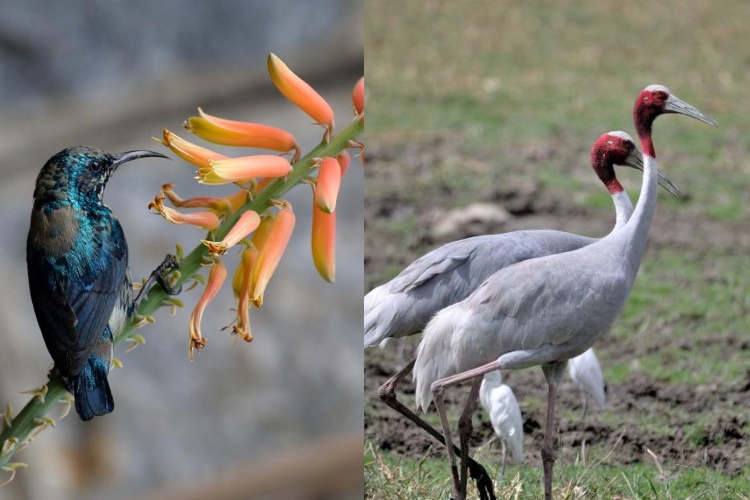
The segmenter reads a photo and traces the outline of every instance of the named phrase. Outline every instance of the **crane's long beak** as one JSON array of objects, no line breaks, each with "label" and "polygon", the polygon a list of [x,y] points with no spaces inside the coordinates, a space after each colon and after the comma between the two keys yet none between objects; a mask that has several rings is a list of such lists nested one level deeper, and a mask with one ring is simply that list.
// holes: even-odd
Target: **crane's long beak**
[{"label": "crane's long beak", "polygon": [[676,186],[668,176],[659,169],[657,167],[657,180],[659,185],[670,193],[676,197],[681,199],[685,197],[684,193]]},{"label": "crane's long beak", "polygon": [[[682,198],[685,196],[682,192],[672,181],[667,175],[657,168],[657,176],[658,184],[677,198]],[[643,161],[641,152],[636,148],[634,148],[630,155],[625,159],[625,165],[643,171]]]},{"label": "crane's long beak", "polygon": [[155,152],[147,150],[136,150],[117,154],[113,154],[114,161],[112,165],[115,168],[119,166],[124,163],[141,158],[150,157],[156,157],[169,159],[170,158],[160,153]]},{"label": "crane's long beak", "polygon": [[716,120],[704,114],[692,106],[671,94],[665,104],[665,113],[676,113],[688,116],[713,126],[718,126]]}]

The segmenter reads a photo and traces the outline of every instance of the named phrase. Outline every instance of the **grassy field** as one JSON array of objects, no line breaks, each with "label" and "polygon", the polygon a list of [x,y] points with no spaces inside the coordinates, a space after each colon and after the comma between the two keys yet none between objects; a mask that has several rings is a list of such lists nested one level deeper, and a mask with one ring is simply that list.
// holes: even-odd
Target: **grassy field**
[{"label": "grassy field", "polygon": [[[480,201],[506,206],[514,216],[502,227],[485,227],[485,233],[540,227],[603,236],[614,222],[610,199],[588,167],[588,148],[605,131],[622,129],[634,135],[631,110],[634,98],[645,85],[658,82],[720,122],[715,129],[680,116],[661,117],[653,128],[660,165],[689,196],[679,201],[662,192],[642,268],[624,313],[609,334],[596,347],[608,385],[608,406],[584,424],[578,421],[575,396],[560,417],[561,466],[556,468],[555,487],[560,498],[746,498],[750,489],[750,424],[746,415],[750,401],[750,191],[750,45],[746,40],[750,4],[737,0],[717,3],[699,1],[569,2],[410,1],[367,0],[365,18],[366,71],[368,80],[368,162],[366,170],[366,285],[368,289],[391,278],[422,253],[465,234],[437,238],[429,228],[447,211]],[[396,353],[378,350],[365,352],[365,493],[367,498],[439,498],[450,492],[448,468],[441,449],[410,430],[377,400],[376,386],[397,367]],[[531,425],[526,440],[525,465],[512,466],[495,488],[507,498],[539,498],[541,432]],[[527,425],[542,421],[545,388],[540,369],[510,374]],[[494,471],[499,467],[499,445],[476,450],[479,460]],[[635,201],[641,181],[637,172],[617,172]],[[492,436],[484,415],[475,416],[478,446]],[[588,436],[584,465],[579,437]],[[406,402],[414,402],[407,385]]]}]

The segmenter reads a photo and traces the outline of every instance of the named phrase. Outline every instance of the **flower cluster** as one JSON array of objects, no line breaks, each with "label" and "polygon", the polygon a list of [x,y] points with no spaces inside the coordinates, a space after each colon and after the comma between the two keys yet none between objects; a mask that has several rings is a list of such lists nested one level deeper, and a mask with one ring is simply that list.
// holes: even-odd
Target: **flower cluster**
[{"label": "flower cluster", "polygon": [[[171,223],[192,225],[208,230],[208,236],[202,241],[206,249],[204,264],[210,268],[204,291],[193,311],[189,324],[189,354],[192,360],[194,350],[205,346],[205,339],[201,332],[201,318],[206,307],[220,290],[228,275],[223,258],[230,248],[241,244],[240,259],[232,279],[232,287],[238,303],[237,318],[233,325],[233,333],[248,342],[253,339],[249,321],[249,307],[262,307],[264,292],[287,246],[295,225],[295,214],[289,201],[269,197],[262,208],[248,209],[254,199],[260,199],[267,187],[275,181],[288,182],[298,163],[309,161],[309,166],[318,169],[318,175],[296,180],[307,182],[313,189],[311,249],[314,265],[323,279],[333,283],[335,276],[335,259],[336,201],[342,178],[351,162],[350,154],[344,149],[335,152],[335,156],[301,158],[301,148],[290,132],[269,125],[224,119],[210,115],[198,108],[198,116],[190,117],[183,125],[188,131],[209,142],[225,146],[251,147],[269,150],[277,153],[232,158],[190,142],[165,129],[161,142],[181,158],[197,167],[197,181],[203,184],[235,184],[239,190],[228,197],[197,197],[183,200],[168,183],[148,206]],[[324,128],[323,143],[330,142],[334,129],[334,116],[331,107],[314,89],[296,75],[275,54],[269,54],[268,71],[274,84],[282,94]],[[354,87],[352,97],[355,119],[364,124],[364,77]],[[363,150],[363,142],[349,141],[345,146]],[[202,209],[198,211],[183,212],[177,209]],[[164,206],[168,200],[174,208]]]}]

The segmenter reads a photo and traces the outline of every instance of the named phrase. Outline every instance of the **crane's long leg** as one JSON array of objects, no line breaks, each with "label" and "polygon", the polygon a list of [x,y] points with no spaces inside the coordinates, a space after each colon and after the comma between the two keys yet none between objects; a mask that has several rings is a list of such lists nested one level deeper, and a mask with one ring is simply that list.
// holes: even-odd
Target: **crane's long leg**
[{"label": "crane's long leg", "polygon": [[554,419],[555,415],[555,403],[557,387],[567,364],[567,360],[548,364],[542,366],[548,385],[548,401],[547,416],[545,430],[545,437],[541,452],[543,462],[544,476],[545,500],[552,500],[552,487],[553,469],[556,458],[556,452],[554,447],[555,429]]},{"label": "crane's long leg", "polygon": [[[444,446],[446,442],[442,434],[423,420],[414,412],[397,400],[395,393],[395,389],[404,377],[412,371],[416,360],[412,360],[405,367],[390,378],[379,388],[379,396],[384,403],[411,421],[424,430]],[[496,500],[492,480],[484,467],[473,459],[468,458],[468,464],[470,476],[476,481],[481,500]],[[453,445],[455,452],[459,453],[458,448]]]},{"label": "crane's long leg", "polygon": [[[492,362],[477,368],[435,381],[431,386],[431,389],[436,408],[441,421],[445,442],[452,442],[450,427],[447,418],[444,401],[444,393],[447,388],[464,381],[479,377],[491,371],[503,368],[498,360]],[[453,446],[447,446],[454,489],[457,500],[465,500],[464,492],[461,489],[461,483],[458,476],[458,468],[456,464],[456,458]]]},{"label": "crane's long leg", "polygon": [[481,378],[474,378],[472,387],[463,411],[458,422],[460,448],[461,452],[461,466],[460,470],[461,488],[464,495],[466,495],[467,487],[467,471],[469,447],[469,440],[472,430],[472,417],[475,410],[481,382]]}]

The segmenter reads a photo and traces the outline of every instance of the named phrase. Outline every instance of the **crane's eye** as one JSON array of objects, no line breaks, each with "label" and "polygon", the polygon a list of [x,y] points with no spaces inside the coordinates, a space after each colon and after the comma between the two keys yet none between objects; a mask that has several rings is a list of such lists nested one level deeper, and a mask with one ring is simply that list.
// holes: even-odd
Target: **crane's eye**
[{"label": "crane's eye", "polygon": [[665,100],[668,98],[666,93],[662,91],[657,91],[655,94],[658,99],[661,100]]},{"label": "crane's eye", "polygon": [[102,164],[98,161],[93,161],[88,165],[90,165],[90,169],[94,172],[100,172],[102,168]]}]

